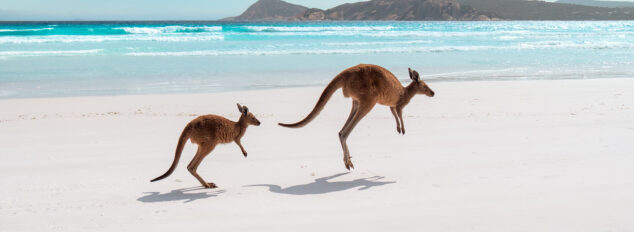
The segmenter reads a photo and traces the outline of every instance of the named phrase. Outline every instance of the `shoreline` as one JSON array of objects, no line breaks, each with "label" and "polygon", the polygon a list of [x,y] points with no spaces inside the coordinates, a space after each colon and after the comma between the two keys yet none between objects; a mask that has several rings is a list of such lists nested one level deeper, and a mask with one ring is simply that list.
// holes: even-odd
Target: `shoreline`
[{"label": "shoreline", "polygon": [[[239,89],[231,89],[215,91],[210,91],[200,90],[189,93],[185,91],[179,92],[161,92],[135,93],[111,94],[79,95],[57,96],[34,96],[8,97],[0,97],[0,101],[23,100],[34,99],[55,99],[78,98],[92,98],[138,96],[154,96],[171,95],[175,96],[182,95],[202,95],[226,93],[239,92],[264,91],[269,91],[293,89],[304,88],[323,88],[328,82],[329,80],[321,84],[296,85],[264,87],[251,87]],[[555,78],[533,79],[522,79],[514,77],[498,79],[462,79],[440,76],[436,76],[431,79],[424,80],[425,75],[420,75],[426,83],[436,84],[434,83],[450,83],[473,82],[513,82],[517,81],[521,82],[526,81],[565,81],[602,80],[610,80],[629,79],[632,77],[604,77],[570,78]],[[409,79],[398,79],[405,86],[409,83]]]},{"label": "shoreline", "polygon": [[[138,101],[133,103],[124,103],[121,105],[128,106],[138,104],[145,104],[147,105],[166,100],[174,104],[178,101],[189,101],[193,99],[208,97],[215,97],[222,98],[242,95],[243,94],[249,95],[266,94],[278,92],[304,92],[306,91],[315,92],[315,101],[325,86],[321,86],[274,87],[266,89],[246,89],[215,92],[185,93],[158,93],[136,94],[104,95],[72,96],[46,97],[32,97],[0,99],[0,108],[9,109],[15,105],[28,104],[27,108],[34,109],[44,105],[60,107],[56,104],[68,102],[77,103],[82,106],[91,105],[90,101],[97,101],[101,104],[113,105],[117,102],[123,102]],[[517,84],[526,83],[550,82],[555,83],[593,81],[603,82],[620,81],[634,81],[634,79],[626,78],[589,78],[585,79],[551,79],[529,80],[476,80],[454,81],[440,81],[436,80],[426,81],[433,90],[433,85],[438,84],[445,85],[475,85],[479,86],[487,84],[499,85],[499,84],[512,86]],[[6,121],[4,117],[11,115],[15,115],[19,114],[5,111],[0,114],[0,121]],[[89,112],[95,115],[106,115],[111,112]],[[339,96],[343,98],[339,89],[332,97]],[[135,112],[127,112],[129,116]],[[76,105],[66,105],[70,108]],[[32,117],[25,116],[24,118],[30,119]],[[405,82],[404,87],[410,82]],[[91,107],[94,109],[99,107]],[[185,115],[185,112],[180,113]],[[349,98],[344,99],[349,100]]]},{"label": "shoreline", "polygon": [[[247,102],[232,102],[251,98],[258,95],[266,96],[275,93],[299,93],[312,92],[313,99],[309,98],[302,104],[312,107],[323,90],[325,86],[315,86],[246,90],[238,90],[219,92],[195,93],[139,94],[92,96],[78,96],[31,98],[0,99],[0,108],[7,109],[18,109],[22,111],[7,110],[0,112],[0,122],[54,118],[63,118],[68,116],[77,117],[132,116],[198,116],[215,112],[214,111],[194,107],[198,103],[192,103],[200,99],[223,99],[223,102],[215,102],[210,106],[228,105],[230,106],[235,103],[248,104]],[[598,78],[594,79],[568,79],[546,80],[506,80],[450,81],[433,81],[427,82],[433,90],[435,85],[464,86],[485,86],[489,84],[499,86],[515,86],[525,84],[544,84],[548,83],[561,85],[568,83],[582,84],[584,82],[607,83],[614,82],[634,82],[634,79],[626,78]],[[156,105],[178,106],[181,101],[186,105],[180,112],[175,112],[165,106],[158,110]],[[337,90],[333,97],[344,103],[351,100],[342,96],[341,90]],[[232,107],[228,109],[222,109],[218,107],[219,114],[232,115]],[[423,97],[416,96],[415,100]],[[246,98],[240,96],[246,94]],[[377,104],[377,108],[383,105]],[[198,102],[202,105],[206,104]]]}]

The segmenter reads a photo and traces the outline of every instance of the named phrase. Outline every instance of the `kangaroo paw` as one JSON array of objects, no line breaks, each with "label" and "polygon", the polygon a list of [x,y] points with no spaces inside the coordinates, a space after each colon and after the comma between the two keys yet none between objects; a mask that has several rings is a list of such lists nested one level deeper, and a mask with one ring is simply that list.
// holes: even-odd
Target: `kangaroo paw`
[{"label": "kangaroo paw", "polygon": [[397,133],[401,134],[399,133],[401,133],[401,128],[399,127],[395,128],[397,129]]},{"label": "kangaroo paw", "polygon": [[344,159],[344,163],[347,170],[351,170],[349,169],[354,168],[354,166],[350,159],[348,158],[349,159]]},{"label": "kangaroo paw", "polygon": [[218,186],[212,182],[208,182],[210,183],[205,183],[207,184],[203,186],[206,188],[217,188]]}]

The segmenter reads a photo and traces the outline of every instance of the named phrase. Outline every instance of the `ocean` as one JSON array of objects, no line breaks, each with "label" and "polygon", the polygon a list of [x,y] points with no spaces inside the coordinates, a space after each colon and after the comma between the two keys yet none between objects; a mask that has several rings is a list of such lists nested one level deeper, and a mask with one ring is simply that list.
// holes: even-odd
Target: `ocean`
[{"label": "ocean", "polygon": [[408,81],[407,68],[411,67],[421,73],[421,78],[429,82],[444,81],[551,79],[620,78],[634,78],[634,21],[504,21],[500,22],[285,22],[275,23],[161,22],[0,22],[0,98],[20,98],[168,93],[194,93],[326,85],[342,69],[362,63],[371,63],[386,67],[404,82]]}]

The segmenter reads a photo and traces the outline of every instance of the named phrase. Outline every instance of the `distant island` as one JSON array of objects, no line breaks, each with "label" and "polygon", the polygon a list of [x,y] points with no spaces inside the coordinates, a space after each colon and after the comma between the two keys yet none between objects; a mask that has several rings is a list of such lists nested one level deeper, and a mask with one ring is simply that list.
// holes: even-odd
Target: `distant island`
[{"label": "distant island", "polygon": [[612,2],[588,0],[560,0],[556,2],[549,2],[530,0],[375,0],[344,4],[325,10],[293,4],[280,0],[259,0],[238,16],[221,19],[221,21],[342,21],[363,20],[419,21],[426,20],[433,21],[479,21],[502,20],[634,20],[634,5],[627,2]]}]

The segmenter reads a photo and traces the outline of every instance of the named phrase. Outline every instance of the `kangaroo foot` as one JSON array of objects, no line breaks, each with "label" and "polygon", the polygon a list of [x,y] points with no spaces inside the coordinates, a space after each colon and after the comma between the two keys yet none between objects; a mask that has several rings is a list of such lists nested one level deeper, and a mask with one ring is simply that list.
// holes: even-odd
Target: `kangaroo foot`
[{"label": "kangaroo foot", "polygon": [[210,183],[205,183],[204,186],[206,188],[217,188],[218,186],[212,182],[208,182]]},{"label": "kangaroo foot", "polygon": [[351,158],[344,158],[344,163],[347,170],[350,170],[350,168],[354,168],[354,166],[350,159]]}]

